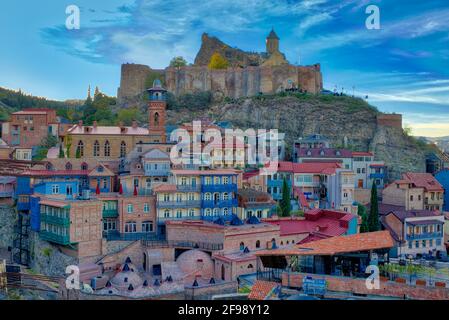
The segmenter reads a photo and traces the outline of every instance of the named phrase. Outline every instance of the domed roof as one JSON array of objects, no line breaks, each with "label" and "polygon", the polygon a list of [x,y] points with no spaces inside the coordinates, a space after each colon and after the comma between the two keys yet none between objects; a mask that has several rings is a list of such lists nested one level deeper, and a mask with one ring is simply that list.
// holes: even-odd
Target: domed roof
[{"label": "domed roof", "polygon": [[127,290],[131,284],[134,289],[142,285],[143,281],[138,272],[135,266],[131,263],[126,263],[120,267],[120,271],[110,280],[111,284],[115,287],[123,290]]},{"label": "domed roof", "polygon": [[204,278],[209,279],[213,276],[214,270],[214,263],[210,256],[206,253],[200,250],[194,249],[185,252],[180,255],[176,261],[179,267],[184,274],[185,277],[194,277],[196,274]]}]

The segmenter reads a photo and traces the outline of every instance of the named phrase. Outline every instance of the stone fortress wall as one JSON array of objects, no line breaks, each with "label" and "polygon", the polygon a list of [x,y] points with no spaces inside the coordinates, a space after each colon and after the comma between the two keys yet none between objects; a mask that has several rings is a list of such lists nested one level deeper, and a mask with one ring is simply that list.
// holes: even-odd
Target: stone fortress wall
[{"label": "stone fortress wall", "polygon": [[[176,95],[201,91],[210,91],[221,94],[226,97],[237,98],[256,95],[260,93],[268,94],[277,92],[294,87],[312,93],[320,93],[323,88],[323,83],[320,64],[308,66],[298,66],[290,64],[278,50],[278,44],[279,40],[273,30],[267,40],[267,52],[262,54],[248,53],[230,47],[216,38],[204,34],[202,38],[202,45],[195,60],[195,64],[177,68],[168,66],[165,70],[152,69],[148,66],[137,64],[123,64],[121,68],[121,79],[118,91],[118,104],[122,105],[128,100],[133,99],[145,91],[145,83],[149,76],[155,73],[165,80],[164,86],[172,93]],[[215,52],[222,54],[229,62],[230,66],[226,69],[211,69],[207,66],[210,56]],[[270,42],[274,48],[269,46]]]}]

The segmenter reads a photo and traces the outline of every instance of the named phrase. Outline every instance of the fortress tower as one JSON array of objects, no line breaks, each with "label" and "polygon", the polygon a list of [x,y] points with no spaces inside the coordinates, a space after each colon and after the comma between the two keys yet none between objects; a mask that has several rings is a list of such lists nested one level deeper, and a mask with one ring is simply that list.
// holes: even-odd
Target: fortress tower
[{"label": "fortress tower", "polygon": [[274,53],[279,52],[279,38],[275,32],[273,28],[266,39],[266,52],[270,55]]},{"label": "fortress tower", "polygon": [[166,141],[165,121],[166,115],[166,94],[167,90],[163,88],[160,79],[154,80],[152,88],[147,89],[149,96],[149,134],[152,138],[153,142],[165,143]]}]

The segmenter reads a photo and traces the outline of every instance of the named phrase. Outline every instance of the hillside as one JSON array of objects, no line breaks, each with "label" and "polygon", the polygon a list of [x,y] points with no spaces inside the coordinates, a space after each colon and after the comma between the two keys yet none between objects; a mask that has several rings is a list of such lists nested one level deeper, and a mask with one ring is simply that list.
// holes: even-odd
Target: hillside
[{"label": "hillside", "polygon": [[293,141],[299,137],[303,137],[313,133],[319,133],[328,137],[334,146],[363,151],[375,151],[376,159],[385,161],[389,168],[389,179],[399,178],[402,171],[425,171],[425,148],[413,138],[408,136],[400,129],[376,125],[376,116],[379,112],[376,108],[371,106],[363,100],[344,96],[340,97],[320,95],[293,94],[295,95],[279,94],[278,95],[262,96],[232,100],[227,99],[218,103],[212,103],[210,107],[195,111],[190,108],[177,106],[176,110],[168,110],[168,120],[170,124],[177,124],[195,119],[207,117],[217,121],[229,121],[234,126],[242,129],[253,128],[276,129],[286,133],[287,154],[291,154]]}]

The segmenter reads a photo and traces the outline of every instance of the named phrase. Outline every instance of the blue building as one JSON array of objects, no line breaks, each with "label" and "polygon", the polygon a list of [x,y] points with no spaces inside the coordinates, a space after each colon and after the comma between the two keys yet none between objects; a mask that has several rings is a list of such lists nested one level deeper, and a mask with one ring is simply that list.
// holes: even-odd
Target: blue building
[{"label": "blue building", "polygon": [[233,214],[237,214],[238,201],[237,200],[237,173],[232,171],[218,170],[214,172],[214,170],[204,171],[203,170],[200,176],[201,182],[201,217],[205,220],[214,220],[221,216],[225,220],[231,220]]},{"label": "blue building", "polygon": [[435,174],[435,177],[438,182],[443,186],[444,190],[444,196],[443,211],[449,211],[449,169],[443,169]]}]

